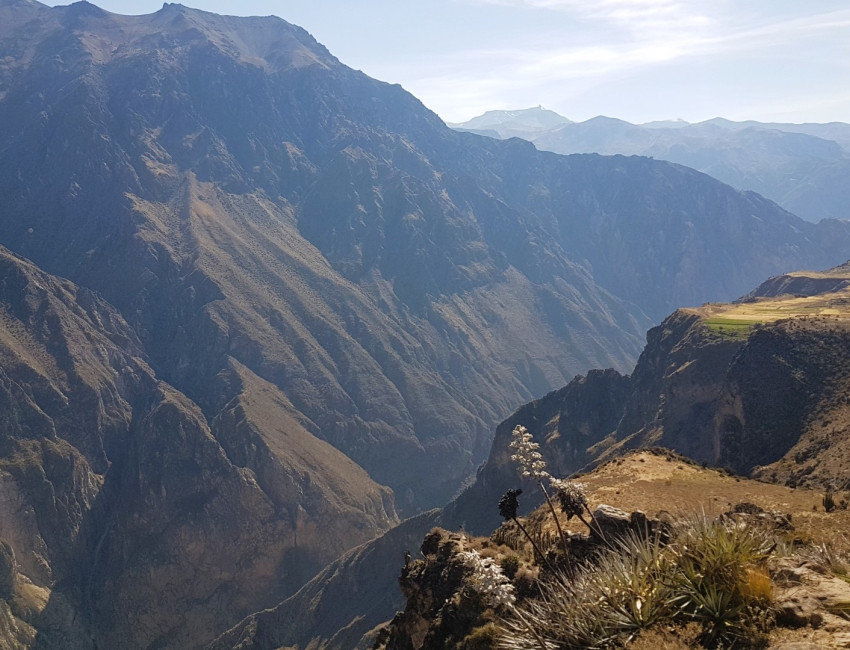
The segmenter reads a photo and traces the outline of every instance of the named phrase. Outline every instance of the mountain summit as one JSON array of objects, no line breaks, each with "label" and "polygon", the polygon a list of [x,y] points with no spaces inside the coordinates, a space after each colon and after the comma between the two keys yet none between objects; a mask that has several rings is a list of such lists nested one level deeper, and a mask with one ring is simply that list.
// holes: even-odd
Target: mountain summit
[{"label": "mountain summit", "polygon": [[520,137],[533,142],[540,149],[563,154],[590,153],[650,156],[693,167],[737,188],[759,192],[794,213],[810,221],[826,218],[850,219],[850,197],[845,180],[850,169],[850,123],[798,124],[738,122],[717,118],[694,124],[679,120],[654,122],[637,125],[602,115],[576,124],[553,112],[543,121],[536,114],[538,108],[514,111],[489,111],[466,122],[450,125],[459,130],[470,131],[498,138]]}]

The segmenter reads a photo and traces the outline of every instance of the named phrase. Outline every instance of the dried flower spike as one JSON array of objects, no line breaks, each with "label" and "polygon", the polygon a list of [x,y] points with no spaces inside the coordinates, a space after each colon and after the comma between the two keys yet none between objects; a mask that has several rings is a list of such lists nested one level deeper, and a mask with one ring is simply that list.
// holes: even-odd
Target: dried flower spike
[{"label": "dried flower spike", "polygon": [[556,496],[560,503],[561,509],[567,516],[570,520],[573,516],[581,517],[587,506],[586,485],[582,483],[551,478],[549,483],[556,492]]},{"label": "dried flower spike", "polygon": [[532,440],[532,435],[523,425],[516,425],[512,433],[512,439],[509,446],[516,451],[511,455],[511,459],[518,464],[522,476],[539,481],[549,477],[543,457],[538,450],[540,445]]},{"label": "dried flower spike", "polygon": [[509,489],[501,498],[498,505],[500,514],[506,521],[516,518],[519,505],[517,496],[522,493],[522,489]]}]

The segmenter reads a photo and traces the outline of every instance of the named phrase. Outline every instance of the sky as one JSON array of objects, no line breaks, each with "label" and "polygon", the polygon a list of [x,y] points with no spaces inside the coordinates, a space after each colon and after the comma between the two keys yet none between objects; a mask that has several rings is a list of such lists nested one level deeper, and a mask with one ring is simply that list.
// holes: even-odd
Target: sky
[{"label": "sky", "polygon": [[[850,122],[850,2],[843,0],[263,0],[184,0],[181,4],[217,13],[236,15],[276,15],[307,30],[345,64],[378,79],[400,84],[448,122],[462,122],[489,110],[512,110],[541,105],[577,122],[603,115],[638,123],[675,118],[693,122],[714,118],[784,122]],[[151,14],[163,6],[157,0],[92,0],[103,9],[120,14]],[[47,5],[69,4],[48,0]]]}]

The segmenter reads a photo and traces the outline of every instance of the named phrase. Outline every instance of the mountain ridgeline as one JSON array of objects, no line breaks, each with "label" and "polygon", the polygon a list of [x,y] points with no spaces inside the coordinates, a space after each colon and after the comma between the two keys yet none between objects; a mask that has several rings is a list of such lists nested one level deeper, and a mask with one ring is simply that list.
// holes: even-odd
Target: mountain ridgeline
[{"label": "mountain ridgeline", "polygon": [[799,267],[828,267],[848,257],[850,226],[841,222],[809,224],[753,193],[742,193],[688,168],[646,158],[553,155],[516,139],[503,142],[451,130],[407,92],[347,68],[303,30],[277,18],[229,18],[169,4],[150,16],[117,16],[86,2],[51,8],[32,0],[0,0],[0,244],[2,248],[0,492],[5,504],[0,533],[15,561],[0,616],[10,644],[73,647],[200,647],[250,613],[282,601],[340,553],[387,530],[403,516],[448,502],[487,455],[494,426],[521,404],[555,389],[593,366],[631,370],[647,327],[676,306],[739,296],[765,277]]},{"label": "mountain ridgeline", "polygon": [[802,218],[812,221],[850,218],[850,190],[845,180],[850,173],[850,123],[809,124],[762,123],[753,121],[737,122],[717,118],[694,124],[678,120],[637,125],[602,115],[577,124],[553,112],[540,107],[514,111],[492,111],[452,127],[497,138],[519,137],[534,142],[539,149],[564,154],[585,153],[645,155],[693,167],[737,188],[759,192]]}]

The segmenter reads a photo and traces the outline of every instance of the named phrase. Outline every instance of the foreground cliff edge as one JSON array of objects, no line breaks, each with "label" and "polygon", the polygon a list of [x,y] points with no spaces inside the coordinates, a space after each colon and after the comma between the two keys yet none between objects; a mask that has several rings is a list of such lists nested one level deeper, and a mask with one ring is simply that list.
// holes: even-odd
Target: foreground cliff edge
[{"label": "foreground cliff edge", "polygon": [[[375,649],[461,648],[485,650],[492,648],[632,648],[636,650],[734,648],[783,650],[850,647],[850,623],[845,613],[850,605],[847,495],[757,482],[699,466],[671,451],[631,451],[572,482],[552,481],[553,510],[547,504],[520,519],[509,519],[485,538],[433,528],[424,538],[419,553],[401,567],[399,582],[407,603],[390,624],[371,632]],[[585,526],[576,518],[575,499],[583,500]],[[567,503],[560,490],[568,491]]]}]

